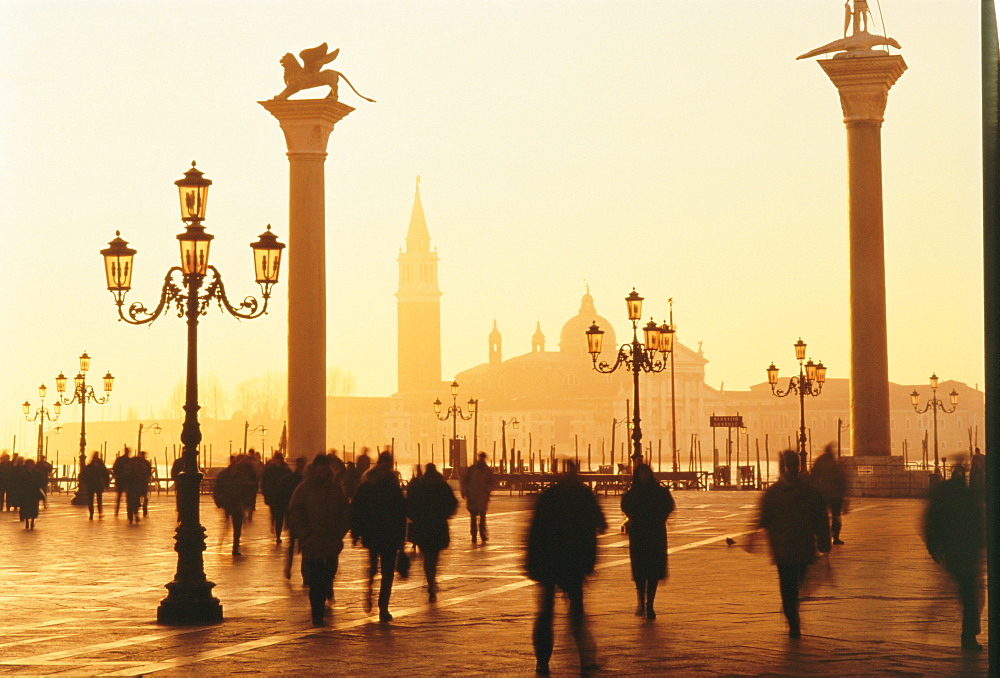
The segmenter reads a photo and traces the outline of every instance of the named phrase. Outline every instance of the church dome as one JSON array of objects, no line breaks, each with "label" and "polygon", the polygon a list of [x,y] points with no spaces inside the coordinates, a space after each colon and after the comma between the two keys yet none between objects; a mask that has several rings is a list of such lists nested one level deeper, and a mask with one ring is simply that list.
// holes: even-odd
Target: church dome
[{"label": "church dome", "polygon": [[588,290],[582,297],[579,313],[565,323],[560,333],[559,350],[564,353],[578,353],[587,354],[587,345],[586,332],[594,322],[605,332],[603,340],[603,353],[615,352],[618,346],[615,333],[612,325],[608,320],[597,314],[593,299]]}]

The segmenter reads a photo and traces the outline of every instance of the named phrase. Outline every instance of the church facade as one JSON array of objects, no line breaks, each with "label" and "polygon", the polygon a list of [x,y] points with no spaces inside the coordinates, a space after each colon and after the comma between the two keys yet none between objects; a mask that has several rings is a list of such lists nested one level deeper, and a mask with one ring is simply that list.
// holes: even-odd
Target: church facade
[{"label": "church facade", "polygon": [[[630,373],[621,369],[611,376],[594,372],[584,333],[594,320],[606,330],[604,360],[613,361],[618,345],[611,323],[600,315],[588,290],[582,297],[578,311],[561,327],[556,345],[552,349],[539,322],[535,325],[529,354],[504,357],[503,337],[496,323],[484,337],[484,362],[453,376],[460,385],[460,404],[467,413],[470,394],[479,402],[473,420],[458,422],[458,437],[466,441],[467,462],[476,450],[484,452],[495,462],[520,454],[525,469],[553,456],[577,456],[593,468],[623,462],[631,450],[632,385]],[[328,444],[351,454],[362,446],[373,448],[393,445],[400,463],[442,462],[442,451],[447,452],[454,422],[438,420],[431,403],[441,398],[444,412],[451,403],[450,379],[441,379],[440,289],[438,285],[438,253],[433,249],[417,183],[406,239],[398,257],[397,319],[398,391],[387,398],[328,397]],[[641,377],[641,423],[644,447],[650,459],[668,468],[672,462],[672,424],[676,417],[678,457],[686,468],[693,436],[705,433],[709,414],[718,401],[718,393],[704,383],[705,356],[675,341],[673,357],[675,396],[672,412],[670,370]]]}]

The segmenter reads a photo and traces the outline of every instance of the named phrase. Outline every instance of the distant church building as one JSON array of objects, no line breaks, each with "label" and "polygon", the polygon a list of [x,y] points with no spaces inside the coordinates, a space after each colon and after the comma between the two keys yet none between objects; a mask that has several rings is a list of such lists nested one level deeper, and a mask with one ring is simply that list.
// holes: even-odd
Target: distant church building
[{"label": "distant church building", "polygon": [[[504,359],[502,333],[495,323],[486,336],[486,362],[454,375],[460,386],[461,405],[466,411],[469,396],[479,400],[476,421],[459,421],[459,437],[466,439],[469,460],[476,449],[499,461],[505,457],[501,444],[503,422],[519,421],[519,428],[506,427],[508,453],[519,454],[525,467],[554,453],[562,457],[578,455],[584,463],[589,450],[591,466],[623,461],[630,449],[631,379],[626,371],[607,376],[593,371],[584,333],[594,320],[606,329],[604,360],[613,360],[618,347],[612,324],[598,313],[589,290],[582,297],[579,311],[561,327],[557,350],[546,350],[546,337],[539,322],[530,336],[530,352]],[[332,446],[355,452],[361,444],[372,448],[392,443],[401,463],[441,461],[452,432],[452,421],[438,421],[431,404],[440,397],[446,410],[451,403],[450,379],[441,379],[440,289],[438,283],[438,252],[433,249],[420,195],[418,178],[405,244],[398,257],[397,320],[398,392],[387,398],[330,397],[328,418]],[[679,452],[686,465],[692,435],[704,429],[706,401],[711,401],[713,391],[704,384],[704,356],[675,342],[676,410]],[[644,443],[654,459],[670,465],[670,380],[668,371],[654,375],[643,375],[641,388]]]},{"label": "distant church building", "polygon": [[[493,463],[538,468],[553,455],[578,458],[585,469],[622,464],[630,453],[632,375],[624,368],[611,375],[595,372],[584,334],[594,321],[605,331],[603,361],[614,363],[620,343],[632,341],[630,336],[617,337],[613,324],[599,314],[588,288],[582,296],[579,309],[560,329],[556,350],[550,350],[541,323],[517,331],[531,351],[505,358],[503,335],[496,322],[484,335],[484,362],[453,376],[460,385],[459,403],[466,412],[469,397],[479,400],[475,421],[458,421],[458,435],[467,442],[467,463],[476,451],[485,452]],[[388,397],[328,397],[328,444],[352,456],[364,445],[373,449],[393,444],[400,469],[432,460],[441,466],[447,457],[453,422],[438,420],[431,403],[440,398],[445,412],[451,404],[450,378],[442,379],[438,252],[433,248],[420,196],[418,179],[404,248],[398,254],[397,322],[398,392]],[[773,458],[779,449],[794,444],[798,422],[796,398],[774,398],[765,380],[746,391],[717,390],[705,384],[705,359],[700,346],[694,351],[675,339],[673,413],[670,370],[640,376],[641,418],[644,453],[654,466],[668,471],[673,464],[672,432],[675,419],[678,467],[686,471],[700,453],[706,470],[712,466],[714,437],[722,465],[727,462],[727,446],[734,435],[742,441],[742,465],[754,460],[757,449]],[[826,442],[846,438],[847,380],[830,379],[823,394],[805,404],[811,448],[817,455]],[[938,422],[942,449],[951,452],[982,440],[983,392],[955,382],[962,397],[956,416]],[[902,442],[891,451],[914,462],[927,444],[928,416],[913,413],[907,394],[914,387],[893,385],[892,425]],[[712,431],[708,419],[713,415],[744,414],[745,431]],[[607,311],[614,317],[625,317],[624,293],[621,307]]]}]

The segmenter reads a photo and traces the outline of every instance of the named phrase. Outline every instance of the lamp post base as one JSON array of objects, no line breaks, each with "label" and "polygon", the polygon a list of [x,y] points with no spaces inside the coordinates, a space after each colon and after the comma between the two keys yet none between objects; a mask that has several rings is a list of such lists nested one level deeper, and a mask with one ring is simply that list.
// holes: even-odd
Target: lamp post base
[{"label": "lamp post base", "polygon": [[167,625],[204,625],[221,623],[223,619],[223,609],[219,599],[211,595],[211,591],[215,584],[207,580],[196,584],[182,583],[175,581],[167,584],[168,596],[162,600],[157,610],[157,623]]}]

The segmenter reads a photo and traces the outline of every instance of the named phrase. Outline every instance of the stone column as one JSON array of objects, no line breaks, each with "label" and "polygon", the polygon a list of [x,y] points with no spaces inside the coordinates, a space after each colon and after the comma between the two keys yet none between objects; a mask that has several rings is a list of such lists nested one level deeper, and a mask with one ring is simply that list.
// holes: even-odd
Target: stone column
[{"label": "stone column", "polygon": [[315,100],[272,100],[258,102],[278,120],[285,137],[290,166],[288,251],[286,264],[288,288],[288,458],[313,455],[326,449],[326,347],[325,200],[324,168],[328,138],[335,124],[355,109],[335,100],[319,99]]},{"label": "stone column", "polygon": [[847,130],[849,210],[851,356],[850,377],[851,453],[856,456],[890,456],[891,448],[886,313],[880,130],[889,90],[906,68],[903,58],[897,55],[838,57],[819,61],[820,65],[838,89]]}]

